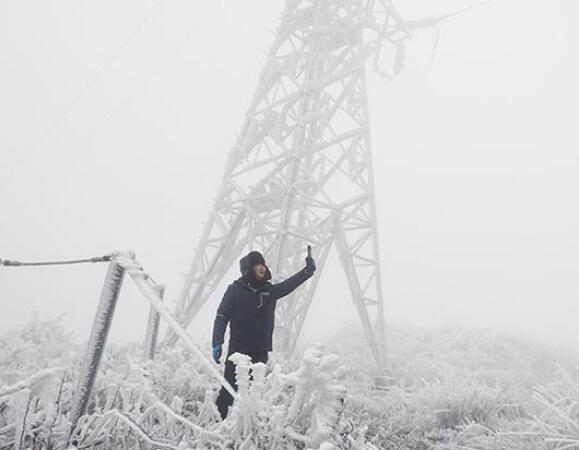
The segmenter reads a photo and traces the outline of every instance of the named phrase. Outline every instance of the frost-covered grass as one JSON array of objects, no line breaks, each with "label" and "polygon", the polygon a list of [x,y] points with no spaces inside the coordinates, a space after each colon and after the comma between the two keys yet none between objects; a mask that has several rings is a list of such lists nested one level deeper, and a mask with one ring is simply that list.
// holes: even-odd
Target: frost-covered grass
[{"label": "frost-covered grass", "polygon": [[[302,449],[312,448],[407,449],[548,449],[579,448],[579,379],[575,357],[544,345],[533,344],[485,330],[447,329],[428,331],[389,327],[388,378],[374,376],[371,357],[360,332],[346,329],[324,347],[311,347],[291,361],[273,361],[267,366],[250,364],[246,358],[238,357],[240,384],[238,399],[227,420],[221,423],[213,402],[220,385],[204,371],[191,353],[179,346],[159,353],[154,363],[141,361],[140,345],[108,346],[90,403],[88,414],[82,417],[70,440],[80,448],[169,448],[190,449],[251,448]],[[68,416],[84,349],[57,321],[45,322],[32,321],[22,329],[0,336],[0,449],[15,448],[15,440],[23,448],[63,448],[71,431]]]}]

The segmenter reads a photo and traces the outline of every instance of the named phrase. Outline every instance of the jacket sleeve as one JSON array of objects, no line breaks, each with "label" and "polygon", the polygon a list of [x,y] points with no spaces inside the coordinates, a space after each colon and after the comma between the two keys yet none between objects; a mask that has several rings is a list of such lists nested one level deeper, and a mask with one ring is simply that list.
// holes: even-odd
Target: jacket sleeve
[{"label": "jacket sleeve", "polygon": [[224,341],[224,336],[227,325],[231,317],[233,306],[233,296],[231,287],[228,287],[218,308],[214,322],[212,338],[212,346],[221,345]]},{"label": "jacket sleeve", "polygon": [[281,298],[286,296],[295,290],[299,286],[303,283],[308,279],[313,276],[314,272],[309,272],[306,267],[295,274],[283,281],[274,285],[272,285],[271,290],[272,294],[275,299]]}]

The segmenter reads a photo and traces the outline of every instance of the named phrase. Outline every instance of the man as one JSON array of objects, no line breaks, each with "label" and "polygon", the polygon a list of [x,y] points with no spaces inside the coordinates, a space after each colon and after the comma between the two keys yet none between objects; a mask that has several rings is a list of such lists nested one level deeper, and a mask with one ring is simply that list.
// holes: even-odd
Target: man
[{"label": "man", "polygon": [[[270,284],[271,274],[261,253],[253,251],[240,259],[240,269],[242,276],[229,285],[218,308],[214,323],[212,342],[214,359],[218,364],[222,353],[222,346],[227,325],[230,322],[230,336],[224,374],[225,379],[237,390],[237,385],[235,381],[235,365],[227,358],[232,354],[237,352],[249,355],[253,363],[258,362],[266,363],[268,359],[268,352],[272,350],[272,337],[274,326],[275,308],[277,300],[289,294],[313,275],[316,268],[315,262],[308,249],[308,255],[306,259],[306,267],[284,281],[277,284]],[[216,403],[222,419],[227,416],[229,407],[233,402],[233,397],[222,387],[218,396]]]}]

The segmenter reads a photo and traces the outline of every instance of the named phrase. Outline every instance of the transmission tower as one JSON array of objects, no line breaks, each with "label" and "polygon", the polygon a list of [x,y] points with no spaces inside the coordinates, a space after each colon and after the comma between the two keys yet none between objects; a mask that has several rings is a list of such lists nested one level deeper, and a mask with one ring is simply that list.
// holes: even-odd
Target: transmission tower
[{"label": "transmission tower", "polygon": [[[383,368],[385,347],[384,304],[381,277],[369,127],[365,69],[368,58],[376,64],[383,43],[391,44],[395,54],[392,75],[400,68],[408,30],[388,2],[364,0],[288,0],[263,72],[237,142],[229,154],[222,183],[202,235],[178,301],[177,315],[182,325],[188,326],[207,299],[218,286],[229,269],[248,248],[263,251],[276,279],[282,279],[294,273],[303,263],[305,246],[312,243],[320,272],[324,270],[330,249],[334,244],[349,285],[350,293],[378,367]],[[317,276],[276,305],[275,349],[292,354],[317,286]],[[166,344],[173,344],[178,338],[173,334],[167,334]]]}]

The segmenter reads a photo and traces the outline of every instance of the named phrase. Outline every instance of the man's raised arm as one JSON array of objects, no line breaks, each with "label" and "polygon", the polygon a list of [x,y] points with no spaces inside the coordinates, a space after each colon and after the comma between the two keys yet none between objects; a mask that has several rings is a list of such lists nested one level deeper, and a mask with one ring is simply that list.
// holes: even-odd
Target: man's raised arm
[{"label": "man's raised arm", "polygon": [[312,277],[316,269],[315,260],[309,255],[306,259],[306,267],[285,280],[272,286],[271,290],[272,294],[275,298],[281,298],[287,296],[308,279]]}]

